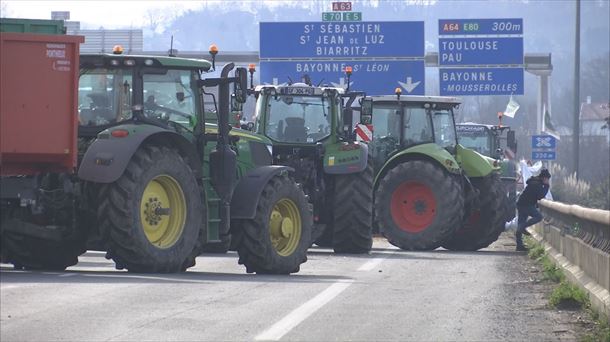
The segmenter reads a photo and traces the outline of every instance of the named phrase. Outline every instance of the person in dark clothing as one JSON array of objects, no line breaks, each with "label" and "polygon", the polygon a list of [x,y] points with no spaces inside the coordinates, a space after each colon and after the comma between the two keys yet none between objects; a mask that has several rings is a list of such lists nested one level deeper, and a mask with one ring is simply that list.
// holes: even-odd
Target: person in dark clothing
[{"label": "person in dark clothing", "polygon": [[538,201],[546,196],[549,189],[549,182],[551,175],[547,169],[542,169],[538,176],[531,177],[527,180],[526,185],[517,202],[518,218],[518,227],[515,235],[517,244],[516,249],[518,251],[527,251],[527,249],[523,243],[522,239],[522,235],[531,235],[526,229],[526,228],[535,224],[542,220],[542,214],[538,211],[537,206]]}]

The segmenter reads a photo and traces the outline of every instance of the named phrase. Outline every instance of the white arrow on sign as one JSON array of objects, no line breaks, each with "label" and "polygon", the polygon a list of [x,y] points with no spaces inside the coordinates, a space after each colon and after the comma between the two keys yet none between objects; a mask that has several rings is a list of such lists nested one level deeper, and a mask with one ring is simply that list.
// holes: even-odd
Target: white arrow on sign
[{"label": "white arrow on sign", "polygon": [[[345,78],[341,77],[339,80],[339,83],[332,82],[330,83],[334,86],[332,87],[347,89],[347,85],[345,82]],[[349,84],[349,85],[351,88],[354,82],[352,80]]]},{"label": "white arrow on sign", "polygon": [[403,88],[409,93],[411,93],[421,82],[422,81],[418,81],[413,83],[412,78],[413,77],[407,77],[407,81],[406,83],[398,81],[399,85]]}]

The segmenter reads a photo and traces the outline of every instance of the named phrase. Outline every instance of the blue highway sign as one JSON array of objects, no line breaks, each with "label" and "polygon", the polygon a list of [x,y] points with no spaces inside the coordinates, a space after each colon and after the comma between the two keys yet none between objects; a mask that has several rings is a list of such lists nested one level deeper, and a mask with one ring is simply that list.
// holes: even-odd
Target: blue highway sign
[{"label": "blue highway sign", "polygon": [[555,160],[556,158],[556,152],[554,151],[532,151],[532,160]]},{"label": "blue highway sign", "polygon": [[425,68],[423,60],[403,61],[355,61],[260,61],[260,74],[261,84],[280,84],[287,83],[290,79],[294,82],[299,82],[306,73],[316,86],[321,81],[323,85],[346,88],[347,81],[344,71],[345,66],[351,66],[353,71],[350,80],[350,90],[366,91],[368,95],[394,94],[395,87],[402,87],[402,95],[425,95]]},{"label": "blue highway sign", "polygon": [[439,36],[448,35],[519,35],[523,34],[523,22],[522,18],[507,18],[505,19],[443,19],[439,20]]},{"label": "blue highway sign", "polygon": [[445,66],[454,65],[472,65],[523,64],[523,37],[489,37],[482,38],[476,37],[468,38],[439,38],[439,65]]},{"label": "blue highway sign", "polygon": [[532,137],[532,149],[555,149],[556,145],[556,138],[550,135],[535,135],[533,136]]},{"label": "blue highway sign", "polygon": [[261,22],[259,27],[260,31],[260,59],[287,58],[316,58],[325,59],[389,57],[406,57],[423,58],[425,54],[424,41],[424,21],[414,22]]},{"label": "blue highway sign", "polygon": [[523,85],[524,73],[524,68],[440,68],[440,96],[447,96],[474,95],[523,95],[524,91]]}]

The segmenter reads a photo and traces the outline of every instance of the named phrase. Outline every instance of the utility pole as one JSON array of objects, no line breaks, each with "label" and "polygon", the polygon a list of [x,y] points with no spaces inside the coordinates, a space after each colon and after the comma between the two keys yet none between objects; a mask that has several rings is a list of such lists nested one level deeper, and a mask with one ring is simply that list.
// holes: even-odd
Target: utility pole
[{"label": "utility pole", "polygon": [[579,150],[580,128],[580,55],[580,0],[576,0],[576,12],[575,43],[575,56],[574,79],[574,111],[573,134],[574,171],[577,179],[579,178]]}]

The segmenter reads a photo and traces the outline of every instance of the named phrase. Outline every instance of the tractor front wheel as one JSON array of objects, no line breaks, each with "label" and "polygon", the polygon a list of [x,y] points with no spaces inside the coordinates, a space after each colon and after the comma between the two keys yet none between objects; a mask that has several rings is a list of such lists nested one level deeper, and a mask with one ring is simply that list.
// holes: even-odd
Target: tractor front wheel
[{"label": "tractor front wheel", "polygon": [[236,248],[239,255],[239,263],[245,265],[247,273],[276,274],[286,274],[298,272],[301,264],[307,260],[306,252],[311,243],[311,232],[313,224],[312,214],[306,197],[302,190],[287,176],[276,176],[271,179],[264,189],[258,201],[255,218],[248,220],[240,220],[232,229],[232,234],[236,241]]},{"label": "tractor front wheel", "polygon": [[445,239],[453,234],[455,228],[461,223],[464,201],[461,189],[461,185],[455,177],[446,173],[438,166],[426,161],[414,160],[399,164],[387,172],[380,182],[375,195],[375,220],[381,231],[390,243],[404,250],[432,250],[438,248]]},{"label": "tractor front wheel", "polygon": [[373,204],[373,189],[374,173],[371,159],[369,156],[366,168],[361,172],[354,174],[339,175],[335,177],[334,187],[332,244],[335,253],[367,253],[371,250],[372,246]]}]

